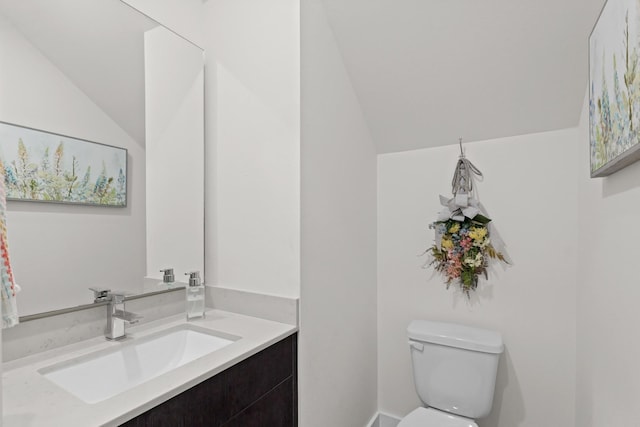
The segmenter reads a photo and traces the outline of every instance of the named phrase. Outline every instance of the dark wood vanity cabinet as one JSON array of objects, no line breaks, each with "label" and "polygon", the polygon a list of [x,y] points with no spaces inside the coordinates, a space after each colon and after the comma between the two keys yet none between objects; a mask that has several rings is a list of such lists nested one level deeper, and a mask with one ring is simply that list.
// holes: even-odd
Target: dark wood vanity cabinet
[{"label": "dark wood vanity cabinet", "polygon": [[131,420],[125,423],[120,427],[293,427],[297,427],[297,335],[294,334],[188,390]]}]

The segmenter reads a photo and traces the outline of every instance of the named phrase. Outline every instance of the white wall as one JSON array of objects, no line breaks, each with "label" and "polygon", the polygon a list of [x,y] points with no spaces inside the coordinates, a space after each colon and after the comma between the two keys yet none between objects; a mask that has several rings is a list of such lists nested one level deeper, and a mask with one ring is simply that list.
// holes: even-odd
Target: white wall
[{"label": "white wall", "polygon": [[146,177],[147,277],[163,279],[159,269],[174,268],[177,281],[186,282],[185,272],[196,271],[204,272],[204,119],[203,115],[204,97],[204,84],[203,51],[163,27],[158,27],[145,33],[146,158],[147,162]]},{"label": "white wall", "polygon": [[640,163],[636,163],[606,178],[589,179],[588,124],[588,108],[585,102],[579,130],[579,141],[577,145],[577,156],[579,160],[579,209],[576,217],[579,225],[577,311],[578,320],[577,341],[577,384],[576,425],[583,427],[634,426],[640,425],[640,413],[637,406],[640,393],[640,373],[637,362],[640,358],[640,344],[637,339],[640,314],[638,303],[640,296],[640,277],[638,273],[638,264],[640,229],[637,225],[640,208]]},{"label": "white wall", "polygon": [[21,202],[8,202],[8,223],[12,262],[16,280],[24,289],[18,297],[19,315],[25,315],[89,302],[93,299],[88,287],[92,285],[115,287],[119,289],[141,289],[145,262],[145,178],[144,150],[142,143],[132,139],[8,23],[3,19],[0,23],[0,49],[3,65],[0,69],[0,120],[121,147],[128,148],[128,208],[105,208]]},{"label": "white wall", "polygon": [[497,330],[502,333],[507,351],[501,357],[493,412],[488,418],[479,422],[480,427],[565,427],[574,425],[575,337],[576,319],[575,296],[576,292],[577,238],[576,212],[577,196],[577,163],[574,156],[577,131],[571,129],[481,142],[466,145],[467,157],[485,173],[485,181],[479,184],[479,194],[506,242],[515,265],[504,273],[499,267],[489,282],[484,282],[469,302],[459,293],[446,289],[441,279],[421,267],[427,258],[419,256],[433,243],[433,231],[427,228],[439,212],[438,194],[451,195],[450,183],[459,152],[456,146],[382,155],[378,159],[378,303],[379,405],[382,412],[403,416],[420,404],[414,389],[406,332],[406,327],[413,318],[455,322]]},{"label": "white wall", "polygon": [[205,38],[202,14],[203,2],[208,0],[120,0],[140,11],[186,39],[200,47],[203,47]]},{"label": "white wall", "polygon": [[209,284],[290,297],[299,296],[300,268],[300,165],[299,6],[296,0],[278,0],[267,2],[257,2],[246,0],[210,0],[204,4],[206,66],[206,87],[205,102],[207,182],[206,212],[206,269]]},{"label": "white wall", "polygon": [[365,121],[320,0],[306,0],[301,3],[302,53],[302,134],[301,153],[302,211],[301,236],[302,240],[299,361],[300,425],[304,427],[357,427],[366,425],[377,409],[376,302],[376,153]]}]

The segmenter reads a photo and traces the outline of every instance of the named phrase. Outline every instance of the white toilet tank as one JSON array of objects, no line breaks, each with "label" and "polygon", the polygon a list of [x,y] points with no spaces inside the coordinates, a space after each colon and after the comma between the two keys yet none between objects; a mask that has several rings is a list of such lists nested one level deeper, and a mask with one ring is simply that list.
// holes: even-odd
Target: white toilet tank
[{"label": "white toilet tank", "polygon": [[425,405],[441,410],[473,419],[481,418],[488,415],[492,407],[499,357],[504,348],[501,335],[497,332],[454,324],[417,320],[413,320],[408,328],[408,332],[414,378],[417,394]]}]

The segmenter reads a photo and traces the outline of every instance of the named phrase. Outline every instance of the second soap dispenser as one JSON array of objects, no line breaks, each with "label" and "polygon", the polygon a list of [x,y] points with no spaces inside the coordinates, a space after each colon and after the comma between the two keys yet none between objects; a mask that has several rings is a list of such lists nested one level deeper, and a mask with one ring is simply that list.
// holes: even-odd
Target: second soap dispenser
[{"label": "second soap dispenser", "polygon": [[189,276],[189,281],[186,290],[186,312],[187,320],[205,317],[205,288],[201,280],[199,271],[195,271],[186,273],[184,274]]}]

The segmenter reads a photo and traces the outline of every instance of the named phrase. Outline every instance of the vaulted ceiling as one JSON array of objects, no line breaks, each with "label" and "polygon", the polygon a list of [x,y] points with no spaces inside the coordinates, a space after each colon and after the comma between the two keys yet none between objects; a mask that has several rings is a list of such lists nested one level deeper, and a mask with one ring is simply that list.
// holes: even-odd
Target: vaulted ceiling
[{"label": "vaulted ceiling", "polygon": [[457,143],[458,137],[473,141],[566,128],[577,126],[587,87],[588,69],[588,37],[605,0],[324,0],[327,13],[346,65],[379,152],[394,152]]}]

